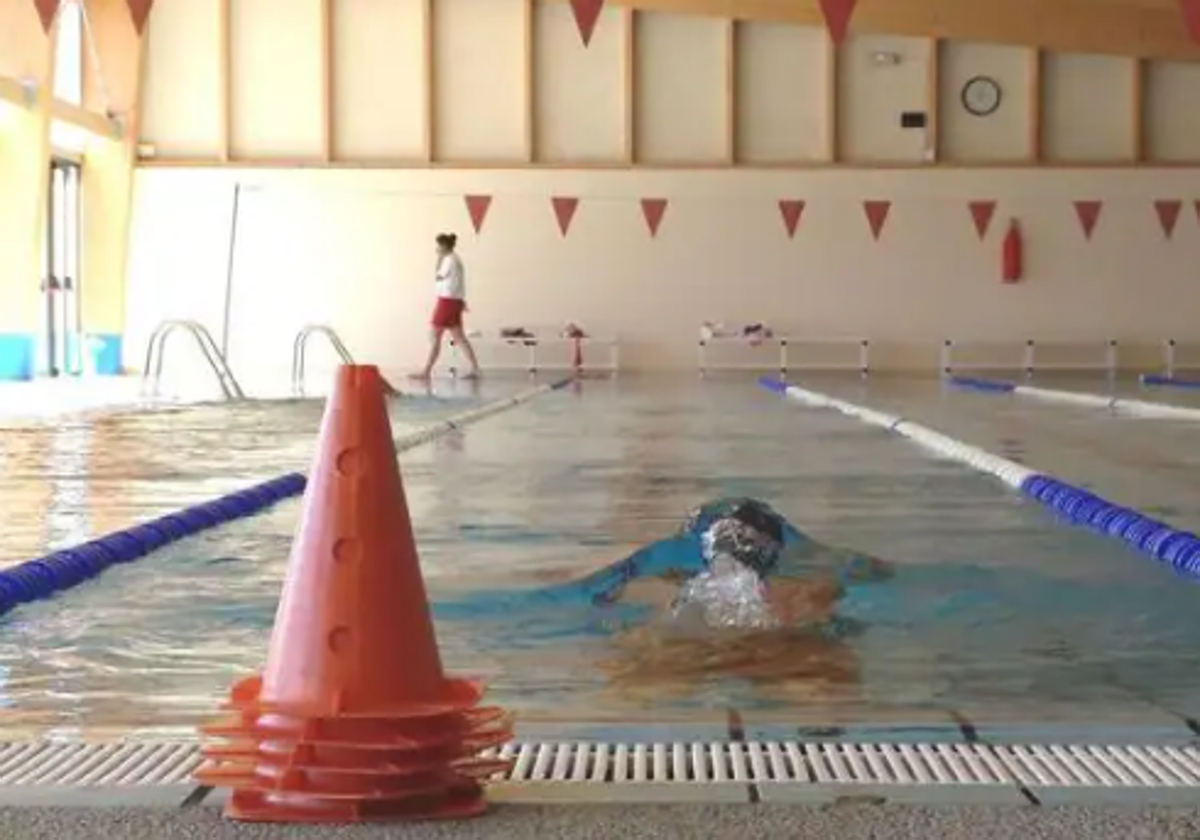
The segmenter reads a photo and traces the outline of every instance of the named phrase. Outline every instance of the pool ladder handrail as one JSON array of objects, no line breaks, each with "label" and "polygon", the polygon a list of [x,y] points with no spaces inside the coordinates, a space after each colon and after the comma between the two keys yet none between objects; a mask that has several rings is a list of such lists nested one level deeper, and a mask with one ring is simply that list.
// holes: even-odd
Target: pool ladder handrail
[{"label": "pool ladder handrail", "polygon": [[226,400],[245,400],[245,395],[226,359],[216,344],[207,328],[197,321],[185,319],[164,320],[153,332],[148,344],[143,376],[143,387],[147,395],[153,396],[157,394],[162,375],[166,340],[178,330],[182,330],[195,338],[209,366],[217,376],[218,383]]},{"label": "pool ladder handrail", "polygon": [[306,377],[306,358],[308,341],[315,334],[324,335],[340,358],[344,365],[354,365],[354,360],[341,338],[331,326],[323,324],[308,324],[299,331],[294,339],[293,350],[292,377],[292,389],[295,396],[303,396]]}]

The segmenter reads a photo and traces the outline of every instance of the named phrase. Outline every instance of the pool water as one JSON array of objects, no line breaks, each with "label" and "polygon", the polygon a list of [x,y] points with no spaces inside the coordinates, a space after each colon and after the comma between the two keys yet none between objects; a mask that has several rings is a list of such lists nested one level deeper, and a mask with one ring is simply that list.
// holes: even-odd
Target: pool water
[{"label": "pool water", "polygon": [[[894,580],[855,589],[840,607],[860,631],[834,640],[775,633],[681,643],[642,626],[622,627],[624,614],[571,606],[516,615],[454,615],[437,621],[444,659],[451,671],[490,679],[493,700],[534,718],[711,719],[729,709],[806,724],[969,721],[1151,725],[1196,711],[1200,697],[1200,589],[1117,542],[1067,526],[993,480],[846,417],[797,407],[740,378],[707,380],[655,378],[584,382],[401,456],[401,463],[426,577],[434,601],[458,600],[479,589],[529,588],[594,568],[673,531],[693,505],[721,495],[762,497],[814,538],[888,559],[899,567]],[[0,697],[9,726],[88,730],[190,726],[208,715],[233,680],[260,667],[300,506],[295,501],[164,550],[48,602],[26,606],[0,621]],[[5,439],[5,484],[14,498],[29,496],[24,527],[6,525],[0,550],[15,561],[44,544],[69,542],[306,465],[320,413],[319,403],[207,408],[77,421],[88,455],[44,472],[56,431],[31,424],[22,445]],[[929,383],[828,381],[816,385],[925,423],[1128,504],[1170,506],[1174,523],[1194,528],[1200,508],[1183,475],[1162,465],[1200,434],[1187,426],[972,394],[951,394]],[[395,410],[396,426],[419,425],[467,406],[433,402]],[[39,508],[61,524],[35,528]]]}]

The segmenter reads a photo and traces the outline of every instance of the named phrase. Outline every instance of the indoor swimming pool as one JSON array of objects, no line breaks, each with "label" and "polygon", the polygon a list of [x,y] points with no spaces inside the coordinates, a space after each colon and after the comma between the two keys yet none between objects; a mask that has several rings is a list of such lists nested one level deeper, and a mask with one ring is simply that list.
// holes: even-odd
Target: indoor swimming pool
[{"label": "indoor swimming pool", "polygon": [[[860,630],[807,648],[803,654],[769,640],[733,661],[714,650],[682,650],[686,668],[637,668],[641,641],[604,630],[606,617],[580,608],[496,617],[447,617],[437,623],[447,668],[491,680],[491,699],[534,720],[721,721],[734,708],[747,720],[803,725],[1065,724],[1158,729],[1200,714],[1200,589],[1119,542],[1062,524],[1043,508],[982,475],[845,416],[800,407],[764,391],[748,376],[588,380],[403,454],[401,463],[425,573],[434,602],[477,590],[532,587],[590,570],[674,531],[692,506],[721,495],[760,497],[820,541],[895,562],[896,576],[844,601],[841,610]],[[10,728],[73,733],[189,728],[210,714],[233,680],[260,667],[300,506],[294,501],[173,545],[45,602],[24,605],[0,620],[0,712]],[[5,432],[2,557],[12,562],[308,465],[321,410],[319,402],[186,408],[26,425]],[[1113,417],[1103,412],[948,390],[936,383],[817,377],[805,384],[906,417],[1188,528],[1200,528],[1200,502],[1184,464],[1200,438],[1200,424]],[[397,433],[527,386],[502,380],[450,399],[393,402]]]}]

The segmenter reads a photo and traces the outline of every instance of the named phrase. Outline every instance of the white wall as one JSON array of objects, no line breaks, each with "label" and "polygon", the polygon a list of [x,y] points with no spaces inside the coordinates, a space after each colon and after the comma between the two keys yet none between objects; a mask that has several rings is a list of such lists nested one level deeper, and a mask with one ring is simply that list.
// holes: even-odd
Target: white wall
[{"label": "white wall", "polygon": [[[419,171],[358,172],[147,169],[140,172],[128,319],[129,349],[139,353],[152,326],[165,317],[192,317],[221,332],[233,184],[242,182],[229,344],[233,367],[264,387],[287,377],[293,335],[308,321],[329,322],[358,356],[397,370],[419,364],[431,299],[432,237],[437,231],[457,231],[468,268],[472,326],[493,331],[504,325],[557,325],[575,319],[595,333],[620,333],[632,365],[692,365],[698,325],[705,320],[768,321],[785,330],[825,335],[863,335],[895,344],[892,362],[933,367],[937,342],[946,337],[998,338],[1055,337],[1074,340],[1137,339],[1149,344],[1192,331],[1200,223],[1187,205],[1172,240],[1164,239],[1152,202],[1200,195],[1200,176],[1166,171],[1121,173],[1006,171],[1001,179],[986,171],[769,172]],[[1019,217],[1027,240],[1028,279],[1017,287],[999,284],[999,241],[1008,217]],[[861,202],[880,198],[895,202],[879,243],[870,237]],[[999,201],[989,238],[979,242],[967,206],[978,198]],[[647,196],[671,199],[658,238],[649,237],[638,202]],[[559,233],[549,199],[557,194],[581,197],[569,237]],[[1095,199],[1106,201],[1092,241],[1082,235],[1072,202]],[[471,232],[463,195],[488,193],[494,199],[481,234]],[[777,206],[782,197],[809,202],[795,240],[788,239]]]}]

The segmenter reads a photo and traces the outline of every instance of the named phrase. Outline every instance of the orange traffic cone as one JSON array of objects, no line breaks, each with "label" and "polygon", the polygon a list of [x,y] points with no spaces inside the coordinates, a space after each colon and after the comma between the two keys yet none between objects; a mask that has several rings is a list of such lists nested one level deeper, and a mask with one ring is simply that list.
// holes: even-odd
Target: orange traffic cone
[{"label": "orange traffic cone", "polygon": [[223,740],[203,747],[207,763],[196,776],[202,784],[233,789],[226,814],[238,820],[284,822],[353,822],[370,820],[452,818],[478,815],[486,809],[482,781],[507,768],[509,762],[478,758],[480,752],[511,739],[511,718],[498,708],[476,708],[485,688],[477,681],[447,678],[443,673],[385,404],[385,383],[375,366],[341,367],[326,410],[263,674],[237,683],[225,708],[235,713],[230,719],[204,727],[203,733]]}]

